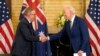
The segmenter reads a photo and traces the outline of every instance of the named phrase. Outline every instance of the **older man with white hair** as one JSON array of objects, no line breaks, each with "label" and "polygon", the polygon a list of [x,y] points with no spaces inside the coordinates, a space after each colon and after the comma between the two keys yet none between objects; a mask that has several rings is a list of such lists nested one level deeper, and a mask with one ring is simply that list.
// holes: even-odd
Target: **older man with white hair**
[{"label": "older man with white hair", "polygon": [[84,19],[81,18],[75,15],[75,9],[74,8],[70,6],[71,7],[65,7],[64,10],[64,15],[66,20],[67,18],[68,22],[66,26],[66,30],[68,34],[70,39],[70,43],[72,47],[74,52],[79,54],[79,56],[81,56],[83,52],[86,52],[86,55],[89,56],[91,51],[89,42],[89,38],[88,29],[85,23]]},{"label": "older man with white hair", "polygon": [[[66,34],[66,36],[67,34],[70,40],[71,50],[73,51],[72,55],[74,53],[78,53],[79,56],[82,56],[82,53],[86,52],[86,55],[89,56],[90,56],[91,50],[91,48],[89,42],[89,36],[88,29],[84,20],[84,19],[81,18],[75,15],[75,10],[72,6],[68,6],[64,8],[64,14],[66,21],[64,26],[62,30],[56,34],[48,37],[48,40],[51,40],[58,39],[64,35]],[[44,41],[47,39],[42,39]]]}]

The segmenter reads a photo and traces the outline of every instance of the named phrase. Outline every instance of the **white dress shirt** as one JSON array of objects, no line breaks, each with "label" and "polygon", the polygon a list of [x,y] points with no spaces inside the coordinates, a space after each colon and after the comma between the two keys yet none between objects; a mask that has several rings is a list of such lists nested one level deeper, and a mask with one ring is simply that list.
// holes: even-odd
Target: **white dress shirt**
[{"label": "white dress shirt", "polygon": [[74,22],[75,16],[75,14],[71,19],[70,28],[72,28]]}]

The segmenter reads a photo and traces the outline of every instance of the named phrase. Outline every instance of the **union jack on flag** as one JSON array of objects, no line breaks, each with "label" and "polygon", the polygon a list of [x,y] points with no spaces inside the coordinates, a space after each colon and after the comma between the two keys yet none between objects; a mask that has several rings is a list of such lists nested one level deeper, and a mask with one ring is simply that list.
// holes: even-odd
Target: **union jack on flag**
[{"label": "union jack on flag", "polygon": [[[38,36],[39,36],[39,34],[43,33],[47,36],[48,35],[48,31],[47,26],[46,18],[43,12],[43,7],[41,5],[39,0],[24,0],[21,12],[20,18],[21,20],[24,16],[23,17],[23,13],[25,9],[25,8],[29,7],[35,9],[36,13],[36,18],[33,23],[33,27],[35,35]],[[36,48],[36,52],[35,56],[51,56],[51,52],[50,45],[49,41],[48,41],[44,43],[39,42],[35,42]],[[34,49],[33,48],[33,50],[34,50]],[[33,54],[33,56],[34,56],[34,55]]]}]

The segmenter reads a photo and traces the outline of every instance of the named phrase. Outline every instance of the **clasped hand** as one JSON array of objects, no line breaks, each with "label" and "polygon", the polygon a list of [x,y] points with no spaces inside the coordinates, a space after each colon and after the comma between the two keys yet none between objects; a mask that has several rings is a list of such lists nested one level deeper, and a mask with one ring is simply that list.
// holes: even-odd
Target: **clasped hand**
[{"label": "clasped hand", "polygon": [[41,36],[39,38],[41,42],[46,42],[48,39],[43,33],[39,35]]}]

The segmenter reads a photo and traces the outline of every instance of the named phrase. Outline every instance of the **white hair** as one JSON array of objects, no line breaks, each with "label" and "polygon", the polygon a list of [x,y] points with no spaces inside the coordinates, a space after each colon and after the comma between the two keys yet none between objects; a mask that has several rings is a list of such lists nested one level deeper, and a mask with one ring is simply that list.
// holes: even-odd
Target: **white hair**
[{"label": "white hair", "polygon": [[66,6],[65,9],[67,9],[71,11],[71,12],[75,14],[76,12],[74,7],[72,6]]}]

